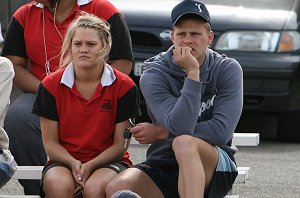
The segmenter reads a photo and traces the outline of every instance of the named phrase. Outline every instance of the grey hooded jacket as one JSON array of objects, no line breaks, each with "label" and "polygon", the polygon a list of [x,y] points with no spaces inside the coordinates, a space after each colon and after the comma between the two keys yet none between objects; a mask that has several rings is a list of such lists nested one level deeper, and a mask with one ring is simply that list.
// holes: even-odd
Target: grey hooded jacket
[{"label": "grey hooded jacket", "polygon": [[174,47],[173,45],[169,50],[147,60],[145,62],[147,68],[140,80],[140,86],[148,107],[148,113],[154,124],[163,126],[169,130],[169,136],[167,140],[158,141],[150,145],[147,154],[147,160],[167,165],[175,162],[175,157],[171,145],[173,139],[177,136],[187,134],[202,139],[213,145],[216,145],[233,154],[237,152],[237,148],[232,144],[232,137],[242,111],[243,101],[243,73],[240,64],[235,60],[219,54],[208,48],[204,62],[200,67],[200,82],[191,80],[186,77],[186,72],[179,67],[174,60],[172,51]]}]

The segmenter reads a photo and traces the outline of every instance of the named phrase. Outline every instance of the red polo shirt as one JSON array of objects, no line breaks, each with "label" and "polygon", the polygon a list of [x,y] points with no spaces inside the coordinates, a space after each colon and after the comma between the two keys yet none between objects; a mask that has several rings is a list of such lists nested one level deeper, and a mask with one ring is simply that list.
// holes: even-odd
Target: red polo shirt
[{"label": "red polo shirt", "polygon": [[[112,145],[113,141],[115,124],[136,116],[138,112],[138,90],[133,81],[126,75],[114,69],[106,64],[102,77],[101,82],[97,88],[92,98],[89,100],[84,99],[77,90],[74,81],[74,69],[71,63],[66,69],[58,70],[45,78],[42,82],[38,90],[36,100],[33,109],[33,113],[46,118],[59,122],[59,138],[60,142],[73,157],[83,162],[89,161],[97,156],[106,149]],[[123,161],[131,164],[128,152],[123,156]]]},{"label": "red polo shirt", "polygon": [[84,11],[88,13],[91,13],[105,20],[110,24],[113,43],[112,48],[109,55],[109,59],[113,60],[118,59],[129,59],[133,60],[133,56],[131,46],[131,40],[127,25],[126,24],[123,17],[111,3],[105,0],[77,0],[72,10],[66,19],[61,23],[56,23],[57,30],[54,25],[54,17],[47,7],[42,4],[33,2],[26,4],[18,9],[13,16],[7,30],[3,48],[2,55],[11,55],[28,58],[30,63],[30,71],[41,81],[46,75],[46,70],[45,66],[47,59],[49,62],[51,72],[55,71],[58,68],[61,48],[62,44],[62,35],[64,37],[68,25]]}]

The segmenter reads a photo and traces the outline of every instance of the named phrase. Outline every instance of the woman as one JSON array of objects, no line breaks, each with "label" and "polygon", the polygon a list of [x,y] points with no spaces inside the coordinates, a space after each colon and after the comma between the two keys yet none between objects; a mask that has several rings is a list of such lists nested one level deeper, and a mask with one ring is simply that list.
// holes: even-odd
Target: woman
[{"label": "woman", "polygon": [[[10,140],[10,149],[16,160],[19,165],[46,165],[47,157],[43,147],[38,116],[32,115],[31,112],[36,92],[40,82],[50,73],[55,71],[58,67],[63,38],[70,23],[80,15],[82,11],[93,14],[109,23],[113,40],[113,44],[109,54],[108,64],[125,73],[129,74],[131,70],[131,66],[133,58],[129,31],[123,16],[111,3],[106,0],[36,0],[22,6],[15,12],[7,29],[2,55],[10,59],[13,64],[15,72],[14,82],[14,86],[18,87],[23,93],[19,95],[9,108],[5,120],[5,128]],[[23,187],[26,195],[38,194],[40,182],[37,180],[19,180]]]},{"label": "woman", "polygon": [[108,24],[93,15],[87,14],[80,17],[69,26],[62,47],[62,52],[60,64],[60,69],[45,78],[39,88],[33,109],[33,113],[40,116],[43,143],[49,160],[43,171],[42,184],[46,197],[73,197],[74,193],[82,192],[83,197],[105,197],[105,189],[108,182],[121,171],[131,164],[128,154],[124,148],[124,142],[123,134],[125,129],[130,126],[129,119],[138,115],[138,91],[132,80],[126,75],[114,69],[106,63],[112,42]]}]

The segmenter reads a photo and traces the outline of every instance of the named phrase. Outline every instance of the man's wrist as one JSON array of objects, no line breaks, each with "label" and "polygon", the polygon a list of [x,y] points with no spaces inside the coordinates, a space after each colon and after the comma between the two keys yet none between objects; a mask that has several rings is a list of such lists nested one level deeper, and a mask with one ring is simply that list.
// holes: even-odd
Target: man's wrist
[{"label": "man's wrist", "polygon": [[162,126],[159,126],[155,129],[157,130],[159,135],[158,136],[159,140],[163,140],[167,139],[167,138],[169,134],[168,130]]},{"label": "man's wrist", "polygon": [[187,72],[187,78],[191,79],[192,80],[199,81],[200,79],[200,73],[199,68],[198,70],[194,70],[190,71]]}]

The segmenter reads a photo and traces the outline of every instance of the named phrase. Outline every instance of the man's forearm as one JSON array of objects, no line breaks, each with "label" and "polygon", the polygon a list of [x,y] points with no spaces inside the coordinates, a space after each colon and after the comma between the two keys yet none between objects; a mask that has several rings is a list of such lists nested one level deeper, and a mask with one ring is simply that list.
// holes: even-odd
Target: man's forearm
[{"label": "man's forearm", "polygon": [[20,89],[21,91],[26,92],[35,93],[40,83],[40,82],[34,75],[24,68],[20,66],[16,65],[14,65],[15,72],[14,83],[13,85]]},{"label": "man's forearm", "polygon": [[132,61],[128,59],[119,59],[117,60],[109,60],[108,63],[109,64],[115,68],[119,71],[121,71],[121,72],[126,74],[129,75],[132,69]]}]

